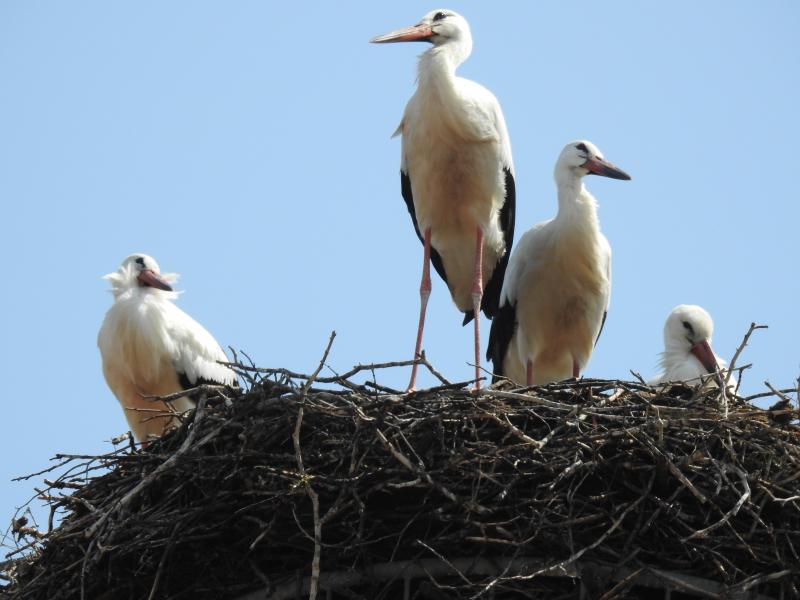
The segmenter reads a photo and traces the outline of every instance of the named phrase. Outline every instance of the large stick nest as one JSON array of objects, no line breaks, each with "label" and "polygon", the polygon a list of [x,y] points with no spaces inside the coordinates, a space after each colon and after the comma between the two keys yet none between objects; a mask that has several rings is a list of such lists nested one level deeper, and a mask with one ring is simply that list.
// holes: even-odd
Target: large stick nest
[{"label": "large stick nest", "polygon": [[671,388],[653,389],[641,383],[586,380],[513,391],[507,383],[475,394],[461,385],[446,385],[406,395],[375,384],[358,385],[345,377],[306,379],[284,371],[248,369],[253,384],[248,392],[204,388],[199,409],[184,416],[183,426],[141,451],[126,447],[99,457],[66,457],[42,494],[63,517],[58,526],[43,534],[16,522],[16,533],[30,545],[29,554],[4,563],[8,585],[0,594],[13,598],[287,598],[335,588],[335,598],[400,598],[405,593],[418,598],[577,598],[581,587],[585,598],[644,597],[642,585],[689,591],[703,597],[800,597],[800,432],[791,409],[765,411],[731,395],[724,410],[719,392]]}]

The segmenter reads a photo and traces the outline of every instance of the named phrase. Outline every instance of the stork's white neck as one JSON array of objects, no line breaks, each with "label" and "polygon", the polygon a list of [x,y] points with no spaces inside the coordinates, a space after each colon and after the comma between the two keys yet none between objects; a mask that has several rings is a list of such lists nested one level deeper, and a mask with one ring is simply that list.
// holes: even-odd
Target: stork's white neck
[{"label": "stork's white neck", "polygon": [[[663,354],[665,360],[669,359],[669,364],[676,364],[686,360],[692,360],[702,366],[699,360],[692,353],[693,343],[686,338],[685,330],[681,329],[680,331],[666,331],[664,337],[664,345],[665,349]],[[705,337],[701,335],[698,342],[705,341],[710,345],[712,341],[710,337]]]},{"label": "stork's white neck", "polygon": [[687,343],[685,338],[681,339],[665,338],[665,348],[663,356],[670,359],[670,364],[677,363],[691,355],[691,345]]},{"label": "stork's white neck", "polygon": [[137,285],[133,285],[124,289],[118,288],[111,288],[116,302],[124,303],[129,302],[135,302],[166,303],[176,300],[179,296],[179,292],[159,290],[151,287],[141,287]]},{"label": "stork's white neck", "polygon": [[568,222],[582,225],[599,231],[599,224],[597,214],[597,202],[584,186],[582,177],[577,176],[573,171],[556,173],[558,191],[558,199],[559,207],[556,219],[563,222]]},{"label": "stork's white neck", "polygon": [[706,373],[705,369],[697,358],[687,349],[685,344],[679,343],[667,343],[665,350],[661,355],[659,362],[661,369],[668,378],[683,377],[698,377]]},{"label": "stork's white neck", "polygon": [[471,51],[471,44],[461,40],[453,40],[442,45],[430,48],[419,57],[418,68],[418,81],[420,87],[437,86],[445,85],[450,87],[455,77],[455,72],[457,68],[469,55]]}]

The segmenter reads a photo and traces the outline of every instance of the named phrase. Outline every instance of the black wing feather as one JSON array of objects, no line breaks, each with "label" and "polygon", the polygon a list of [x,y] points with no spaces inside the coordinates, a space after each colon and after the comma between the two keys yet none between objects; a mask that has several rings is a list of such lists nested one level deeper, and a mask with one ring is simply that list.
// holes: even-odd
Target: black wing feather
[{"label": "black wing feather", "polygon": [[511,341],[517,327],[516,310],[516,304],[506,303],[499,307],[492,321],[487,350],[486,358],[493,363],[493,383],[497,381],[500,377],[504,375],[503,368],[503,363]]},{"label": "black wing feather", "polygon": [[[420,241],[424,244],[424,239],[420,231],[416,217],[413,199],[413,195],[410,178],[407,174],[401,171],[401,192],[414,226],[415,231]],[[431,261],[436,271],[443,280],[447,283],[447,277],[441,256],[431,244]]]},{"label": "black wing feather", "polygon": [[[179,378],[179,382],[183,390],[191,389],[192,388],[203,385],[227,385],[223,382],[211,379],[200,377],[193,384],[185,373],[178,373]],[[235,381],[232,387],[239,387],[238,381]]]},{"label": "black wing feather", "polygon": [[[481,309],[487,317],[492,318],[498,313],[501,293],[506,270],[512,249],[515,225],[515,206],[516,200],[515,181],[510,169],[504,167],[505,181],[505,200],[500,212],[499,219],[505,242],[505,252],[498,261],[490,279],[485,286],[482,298]],[[465,312],[463,325],[469,323],[474,317],[474,311],[470,310]]]},{"label": "black wing feather", "polygon": [[[195,383],[192,383],[184,372],[177,372],[179,378],[179,382],[183,390],[187,390],[202,385],[225,385],[224,382],[217,381],[210,379],[199,377]],[[196,392],[195,394],[189,394],[189,397],[196,402],[199,400],[199,396]],[[239,389],[239,385],[238,380],[235,380],[232,386],[235,389]]]},{"label": "black wing feather", "polygon": [[606,320],[608,312],[607,310],[604,312],[602,320],[600,329],[598,332],[595,342],[595,348],[597,344],[602,333]]}]

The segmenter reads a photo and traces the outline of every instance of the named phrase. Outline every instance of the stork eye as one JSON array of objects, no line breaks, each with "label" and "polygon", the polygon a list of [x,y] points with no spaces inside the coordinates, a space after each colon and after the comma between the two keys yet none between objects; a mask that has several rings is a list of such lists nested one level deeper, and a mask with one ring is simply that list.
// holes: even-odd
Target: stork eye
[{"label": "stork eye", "polygon": [[440,11],[441,12],[437,12],[433,17],[434,22],[442,20],[446,18],[447,16],[445,13]]},{"label": "stork eye", "polygon": [[580,143],[576,145],[576,147],[577,149],[582,151],[588,154],[590,152],[585,144],[586,143]]},{"label": "stork eye", "polygon": [[142,257],[137,257],[134,261],[142,267],[146,266],[145,265],[144,258]]},{"label": "stork eye", "polygon": [[682,323],[684,327],[689,333],[693,334],[694,332],[692,325],[687,321],[683,321]]}]

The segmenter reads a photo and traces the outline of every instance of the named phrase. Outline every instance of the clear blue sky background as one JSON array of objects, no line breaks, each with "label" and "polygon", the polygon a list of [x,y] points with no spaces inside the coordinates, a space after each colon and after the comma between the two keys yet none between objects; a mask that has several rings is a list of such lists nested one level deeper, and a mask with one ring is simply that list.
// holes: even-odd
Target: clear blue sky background
[{"label": "clear blue sky background", "polygon": [[[399,192],[399,141],[389,139],[414,88],[416,57],[427,45],[370,46],[370,36],[417,22],[431,4],[211,2],[3,2],[0,6],[0,197],[3,206],[0,374],[3,382],[0,433],[0,531],[31,492],[31,483],[10,484],[11,477],[40,469],[55,452],[93,453],[108,450],[107,440],[127,429],[120,408],[102,378],[95,336],[112,298],[101,278],[135,250],[153,254],[166,271],[182,273],[180,306],[204,324],[222,344],[247,351],[259,365],[313,371],[331,330],[339,332],[329,363],[340,372],[359,362],[410,359],[417,317],[421,251]],[[746,394],[761,390],[763,380],[789,387],[800,370],[798,343],[798,162],[800,75],[800,4],[793,2],[680,1],[667,2],[453,2],[471,23],[475,48],[459,74],[487,85],[501,102],[510,131],[517,175],[517,236],[556,211],[552,165],[565,142],[587,137],[634,177],[631,183],[594,178],[587,183],[599,200],[601,223],[614,251],[613,297],[607,325],[585,375],[613,378],[655,373],[665,316],[678,303],[701,303],[716,320],[715,349],[729,358],[752,320],[771,326],[757,334],[743,359],[755,364],[743,381]],[[443,283],[435,281],[424,345],[432,362],[454,381],[470,378],[471,328],[463,328]],[[404,386],[409,372],[405,368],[382,375],[388,385]]]}]

